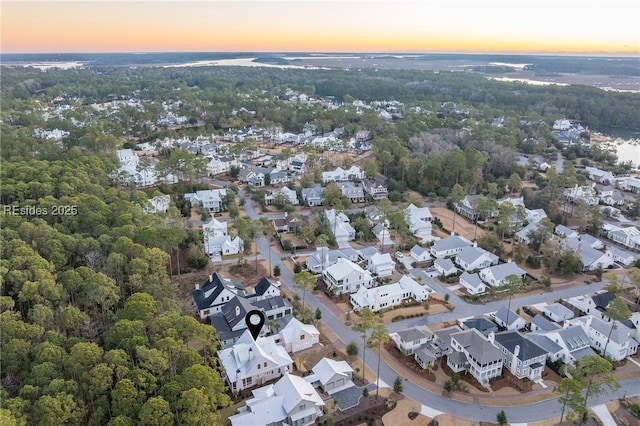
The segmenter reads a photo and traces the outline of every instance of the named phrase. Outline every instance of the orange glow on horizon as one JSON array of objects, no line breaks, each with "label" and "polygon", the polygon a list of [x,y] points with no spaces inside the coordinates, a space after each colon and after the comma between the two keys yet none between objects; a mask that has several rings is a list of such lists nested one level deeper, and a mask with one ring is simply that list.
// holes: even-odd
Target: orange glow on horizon
[{"label": "orange glow on horizon", "polygon": [[[529,2],[534,7],[527,15],[519,8],[513,15],[501,16],[495,12],[507,7],[503,0],[490,0],[480,5],[469,0],[431,0],[422,2],[352,1],[337,3],[326,1],[292,2],[264,0],[250,3],[223,1],[197,2],[45,2],[11,1],[2,3],[1,48],[4,53],[204,51],[295,52],[309,51],[324,52],[470,52],[606,54],[640,55],[640,29],[633,13],[616,14],[616,22],[609,22],[605,13],[613,13],[616,2],[632,10],[640,4],[626,0],[610,0],[610,6],[598,5],[588,9],[572,0],[538,0],[521,0],[523,4]],[[551,15],[544,9],[545,5],[557,12]],[[572,25],[566,25],[569,15],[576,22]]]}]

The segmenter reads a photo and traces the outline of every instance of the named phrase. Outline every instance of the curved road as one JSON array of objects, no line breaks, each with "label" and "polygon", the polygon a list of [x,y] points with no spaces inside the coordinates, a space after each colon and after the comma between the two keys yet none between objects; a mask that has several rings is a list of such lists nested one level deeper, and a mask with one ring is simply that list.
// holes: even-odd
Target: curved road
[{"label": "curved road", "polygon": [[[544,420],[559,416],[561,408],[556,399],[552,399],[532,404],[506,407],[482,406],[455,400],[431,392],[407,380],[403,383],[403,395],[435,410],[472,420],[485,421],[495,421],[497,413],[503,409],[510,422],[530,422]],[[438,323],[497,310],[505,302],[499,301],[483,305],[471,305],[449,292],[451,296],[450,301],[456,304],[455,311],[387,324],[390,332],[420,324]],[[305,303],[313,309],[319,308],[322,313],[322,320],[338,337],[345,345],[352,341],[360,341],[360,336],[348,327],[309,291],[305,298]],[[640,394],[640,378],[621,381],[621,388],[616,392],[603,395],[597,398],[591,397],[589,401],[591,407],[626,395],[631,396]],[[281,272],[280,281],[293,291],[300,293],[293,285],[293,277],[290,271],[282,262],[280,253],[270,252],[272,267],[279,265]],[[549,301],[550,296],[549,292],[511,300],[512,308]],[[379,377],[383,382],[391,384],[399,374],[381,359]],[[576,296],[584,293],[584,287],[573,287],[552,292],[554,299]],[[256,241],[263,258],[268,258],[271,248],[266,238],[262,236]],[[366,359],[368,367],[373,371],[377,371],[378,359],[376,352],[367,349]],[[248,217],[256,220],[260,217],[255,211],[252,203],[248,201],[244,205]],[[595,291],[604,287],[605,282],[590,285],[590,290]],[[433,289],[443,295],[448,291],[441,287]],[[420,276],[421,271],[413,270],[414,275]],[[237,195],[242,196],[242,191]]]}]

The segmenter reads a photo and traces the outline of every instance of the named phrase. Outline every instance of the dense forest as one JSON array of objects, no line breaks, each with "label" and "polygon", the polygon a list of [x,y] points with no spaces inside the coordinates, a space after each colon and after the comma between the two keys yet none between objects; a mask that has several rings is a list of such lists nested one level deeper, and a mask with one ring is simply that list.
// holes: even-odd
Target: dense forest
[{"label": "dense forest", "polygon": [[[363,128],[372,131],[375,161],[362,162],[371,175],[380,172],[390,177],[389,190],[397,193],[408,187],[430,196],[448,196],[456,183],[468,193],[482,192],[495,195],[517,185],[515,160],[518,152],[544,153],[553,143],[548,123],[563,117],[579,120],[594,130],[601,126],[640,130],[640,112],[637,95],[609,92],[587,87],[538,87],[492,81],[477,75],[407,71],[313,71],[216,67],[201,69],[128,68],[107,66],[76,70],[43,72],[3,67],[1,98],[2,180],[0,338],[2,367],[0,421],[1,425],[61,424],[84,425],[216,425],[218,410],[230,402],[213,358],[219,344],[213,327],[198,322],[176,298],[168,267],[170,253],[201,239],[185,226],[179,214],[162,218],[144,213],[140,205],[149,195],[130,186],[120,186],[112,177],[118,166],[114,150],[137,140],[210,134],[251,125],[276,126],[286,131],[299,132],[305,123],[315,123],[323,132],[342,126],[348,136]],[[350,104],[354,101],[395,100],[406,104],[402,120],[387,123],[370,110],[358,115],[353,108],[315,108],[282,100],[288,88]],[[182,131],[150,127],[167,103],[199,126]],[[90,104],[133,98],[141,99],[142,109],[125,104],[117,110],[102,111]],[[59,129],[70,133],[60,142],[33,137],[36,128]],[[57,96],[73,107],[44,119],[43,115]],[[490,126],[491,120],[501,116],[508,117],[503,127]],[[241,107],[255,112],[249,115],[236,113]],[[455,108],[443,108],[444,103],[455,103]]]}]

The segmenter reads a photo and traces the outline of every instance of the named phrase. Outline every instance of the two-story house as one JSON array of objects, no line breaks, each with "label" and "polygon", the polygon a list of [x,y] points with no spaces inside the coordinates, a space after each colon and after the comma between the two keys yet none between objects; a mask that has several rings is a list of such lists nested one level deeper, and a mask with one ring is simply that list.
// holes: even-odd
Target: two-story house
[{"label": "two-story house", "polygon": [[315,184],[307,188],[303,188],[301,192],[302,200],[305,205],[309,207],[313,207],[323,205],[324,201],[324,188],[319,184]]},{"label": "two-story house", "polygon": [[334,264],[324,270],[323,277],[324,282],[330,290],[334,291],[336,295],[340,295],[348,293],[353,293],[359,290],[363,286],[367,288],[371,287],[373,283],[373,279],[370,273],[348,259],[341,258]]},{"label": "two-story house", "polygon": [[476,329],[469,329],[457,333],[451,334],[451,347],[454,351],[447,356],[447,365],[455,372],[459,372],[467,370],[482,386],[487,385],[491,379],[498,377],[502,374],[503,360],[502,354],[494,344]]},{"label": "two-story house", "polygon": [[432,216],[428,207],[418,207],[411,203],[404,211],[405,219],[409,227],[409,231],[422,242],[426,242],[432,239]]},{"label": "two-story house", "polygon": [[204,319],[213,314],[220,313],[223,306],[235,296],[245,296],[245,289],[241,282],[222,277],[217,273],[212,273],[202,287],[199,283],[195,283],[195,288],[192,292],[192,297],[197,310],[201,319]]},{"label": "two-story house", "polygon": [[476,246],[467,246],[462,248],[460,252],[455,255],[455,263],[467,272],[486,268],[490,266],[497,265],[499,261],[499,257],[483,249]]},{"label": "two-story house", "polygon": [[433,338],[433,332],[425,325],[405,329],[389,334],[390,338],[394,341],[398,349],[403,355],[412,355],[416,350],[425,345]]},{"label": "two-story house", "polygon": [[509,262],[502,264],[488,267],[480,271],[479,274],[482,280],[489,285],[493,287],[503,285],[508,277],[511,275],[515,275],[522,279],[526,276],[526,271],[520,268],[513,262]]},{"label": "two-story house", "polygon": [[456,255],[461,252],[464,247],[470,246],[473,244],[464,238],[459,236],[454,235],[435,242],[432,246],[430,250],[431,255],[435,258],[439,258],[450,257]]},{"label": "two-story house", "polygon": [[542,374],[544,370],[547,357],[547,352],[526,336],[517,331],[507,331],[488,336],[503,354],[503,363],[510,371],[514,376],[520,379],[527,378],[533,381],[542,380]]}]

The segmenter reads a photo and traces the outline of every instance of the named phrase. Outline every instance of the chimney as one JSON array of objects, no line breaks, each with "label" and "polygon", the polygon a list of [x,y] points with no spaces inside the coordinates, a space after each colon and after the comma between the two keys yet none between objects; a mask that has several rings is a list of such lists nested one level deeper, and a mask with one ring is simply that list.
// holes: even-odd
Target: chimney
[{"label": "chimney", "polygon": [[455,236],[455,232],[452,231],[450,235],[453,236]]},{"label": "chimney", "polygon": [[200,284],[197,282],[194,283],[195,289],[195,290],[199,290],[200,288]]},{"label": "chimney", "polygon": [[512,356],[510,371],[513,375],[516,375],[517,367],[517,363],[518,359],[517,358],[520,352],[520,345],[516,345],[514,349],[513,358]]},{"label": "chimney", "polygon": [[235,315],[236,317],[240,316],[241,312],[241,311],[239,306],[236,306],[235,309]]},{"label": "chimney", "polygon": [[472,247],[477,248],[477,243],[475,240],[472,245]]},{"label": "chimney", "polygon": [[587,330],[587,333],[590,328],[591,328],[593,318],[590,314],[588,317],[587,315],[586,322],[585,326]]},{"label": "chimney", "polygon": [[492,330],[487,337],[490,343],[495,344],[495,334]]}]

